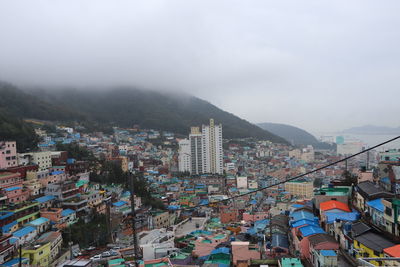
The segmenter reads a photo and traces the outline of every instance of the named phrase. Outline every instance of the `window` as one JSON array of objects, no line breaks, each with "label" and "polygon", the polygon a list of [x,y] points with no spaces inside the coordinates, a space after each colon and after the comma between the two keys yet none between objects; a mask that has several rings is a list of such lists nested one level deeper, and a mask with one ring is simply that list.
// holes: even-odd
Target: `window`
[{"label": "window", "polygon": [[392,216],[392,209],[388,207],[385,207],[385,214],[389,216]]}]

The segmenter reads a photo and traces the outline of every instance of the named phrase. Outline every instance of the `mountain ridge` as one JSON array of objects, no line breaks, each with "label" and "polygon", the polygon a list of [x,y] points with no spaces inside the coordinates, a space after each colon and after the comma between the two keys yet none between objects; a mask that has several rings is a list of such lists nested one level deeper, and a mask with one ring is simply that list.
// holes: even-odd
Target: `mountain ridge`
[{"label": "mountain ridge", "polygon": [[300,128],[290,125],[278,123],[271,123],[266,122],[256,124],[265,130],[266,130],[285,139],[292,144],[298,146],[302,146],[311,145],[316,148],[321,149],[332,149],[332,145],[322,142],[318,141],[313,135],[306,131]]},{"label": "mountain ridge", "polygon": [[202,99],[188,95],[169,94],[161,92],[131,88],[117,88],[112,90],[92,91],[84,91],[75,89],[57,90],[51,90],[39,89],[27,91],[23,91],[13,85],[5,83],[0,83],[0,108],[7,110],[13,115],[20,118],[33,118],[43,120],[65,122],[80,122],[86,125],[129,127],[138,123],[141,127],[169,131],[187,136],[191,127],[208,123],[210,117],[218,123],[223,123],[223,138],[253,138],[269,140],[276,143],[288,143],[285,139],[266,131],[251,123],[221,109]]}]

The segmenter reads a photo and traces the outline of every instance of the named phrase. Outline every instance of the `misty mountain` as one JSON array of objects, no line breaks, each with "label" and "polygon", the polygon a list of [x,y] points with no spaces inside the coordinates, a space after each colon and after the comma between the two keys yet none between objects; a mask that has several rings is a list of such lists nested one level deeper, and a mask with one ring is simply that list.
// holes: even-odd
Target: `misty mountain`
[{"label": "misty mountain", "polygon": [[20,119],[10,115],[5,112],[4,110],[0,109],[0,140],[5,141],[17,141],[17,148],[18,152],[24,152],[28,149],[35,150],[38,142],[38,137],[34,131],[33,127],[27,123]]},{"label": "misty mountain", "polygon": [[311,145],[316,148],[323,149],[330,149],[333,147],[327,143],[319,142],[313,135],[302,129],[294,126],[284,124],[272,123],[259,123],[258,125],[263,129],[268,131],[285,139],[294,145],[298,145],[302,146]]},{"label": "misty mountain", "polygon": [[349,134],[374,135],[381,135],[379,134],[386,135],[384,134],[391,135],[395,135],[400,134],[400,127],[388,127],[382,126],[368,125],[364,125],[366,126],[352,127],[341,132]]},{"label": "misty mountain", "polygon": [[208,122],[210,118],[214,118],[216,122],[223,124],[223,138],[245,138],[249,137],[268,140],[275,142],[288,143],[284,139],[260,128],[230,113],[224,111],[206,101],[192,96],[173,93],[168,94],[154,91],[125,88],[98,91],[70,90],[44,90],[22,91],[11,85],[2,83],[0,87],[0,107],[17,117],[64,122],[78,122],[86,126],[111,126],[130,127],[137,123],[144,128],[148,128],[169,131],[184,135],[188,134],[191,126],[199,126]]}]

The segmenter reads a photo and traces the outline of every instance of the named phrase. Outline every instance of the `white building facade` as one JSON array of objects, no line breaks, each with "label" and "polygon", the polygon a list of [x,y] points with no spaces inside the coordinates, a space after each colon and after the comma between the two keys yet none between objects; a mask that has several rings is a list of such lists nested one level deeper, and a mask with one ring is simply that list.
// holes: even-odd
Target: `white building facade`
[{"label": "white building facade", "polygon": [[191,172],[191,144],[189,139],[184,139],[179,141],[179,148],[178,163],[178,167],[180,172]]},{"label": "white building facade", "polygon": [[202,129],[203,149],[203,173],[222,174],[223,172],[223,158],[222,135],[222,124],[216,125],[214,124],[214,120],[210,118],[210,125],[203,125]]}]

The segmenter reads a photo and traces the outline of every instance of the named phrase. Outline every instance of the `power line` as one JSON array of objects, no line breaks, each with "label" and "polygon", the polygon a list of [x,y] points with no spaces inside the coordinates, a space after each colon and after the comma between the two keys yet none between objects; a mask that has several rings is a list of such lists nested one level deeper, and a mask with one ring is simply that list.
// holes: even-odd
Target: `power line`
[{"label": "power line", "polygon": [[175,211],[180,210],[189,210],[201,207],[203,207],[229,201],[234,199],[237,198],[256,193],[264,190],[290,181],[295,180],[313,173],[324,169],[345,161],[362,154],[389,143],[394,141],[398,139],[400,139],[400,136],[398,136],[381,143],[374,146],[366,149],[362,151],[346,157],[318,168],[312,170],[294,177],[290,178],[287,179],[274,184],[252,191],[225,199],[210,203],[206,204],[200,204],[193,207],[175,209]]}]

